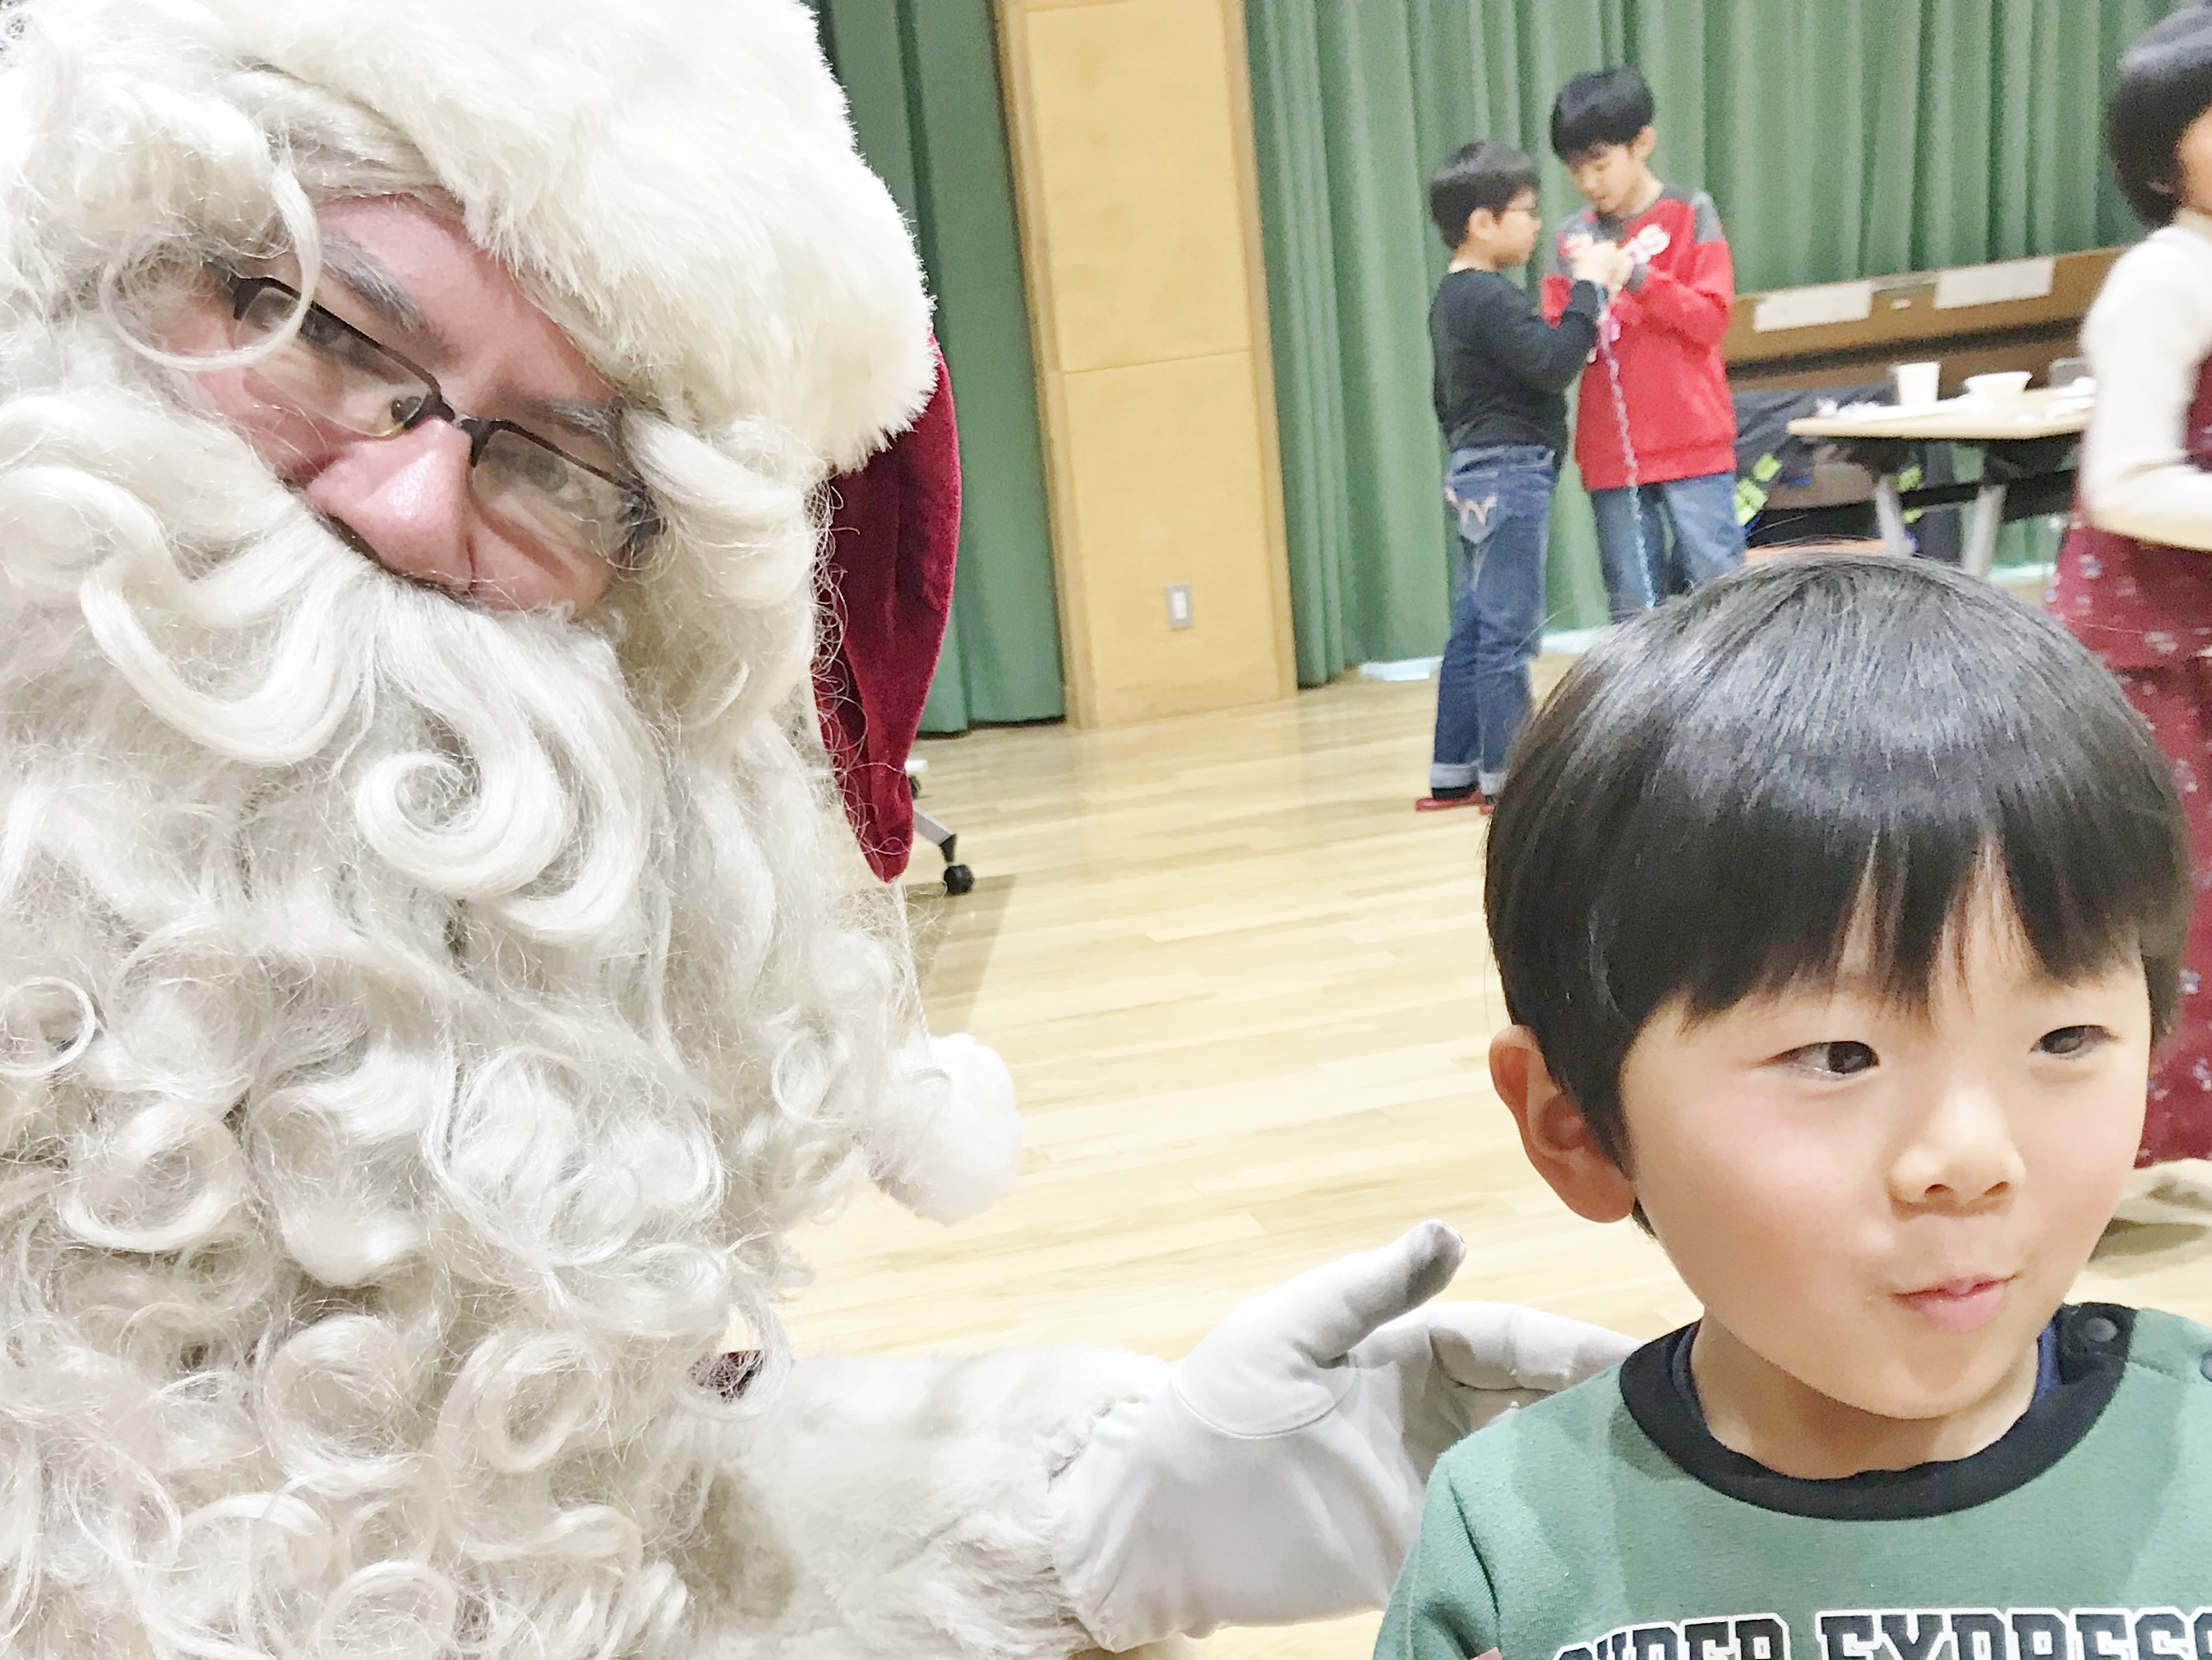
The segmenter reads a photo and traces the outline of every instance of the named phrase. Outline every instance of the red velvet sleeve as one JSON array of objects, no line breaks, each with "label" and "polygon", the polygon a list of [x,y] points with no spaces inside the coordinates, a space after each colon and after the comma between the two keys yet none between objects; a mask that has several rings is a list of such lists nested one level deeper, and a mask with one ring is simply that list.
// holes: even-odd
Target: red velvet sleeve
[{"label": "red velvet sleeve", "polygon": [[[1734,298],[1732,261],[1726,240],[1717,239],[1696,245],[1687,279],[1649,266],[1634,292],[1641,314],[1703,349],[1717,348],[1729,324]],[[1550,280],[1547,281],[1547,299],[1548,306]]]},{"label": "red velvet sleeve", "polygon": [[915,422],[859,471],[830,480],[831,518],[823,579],[823,623],[814,669],[814,692],[823,734],[848,819],[874,874],[889,881],[904,871],[911,849],[914,808],[902,766],[915,739],[951,609],[959,531],[960,476],[957,427],[949,374],[939,353],[936,391]]},{"label": "red velvet sleeve", "polygon": [[1563,314],[1573,285],[1571,277],[1555,273],[1547,273],[1542,279],[1540,288],[1540,305],[1547,323],[1556,325]]}]

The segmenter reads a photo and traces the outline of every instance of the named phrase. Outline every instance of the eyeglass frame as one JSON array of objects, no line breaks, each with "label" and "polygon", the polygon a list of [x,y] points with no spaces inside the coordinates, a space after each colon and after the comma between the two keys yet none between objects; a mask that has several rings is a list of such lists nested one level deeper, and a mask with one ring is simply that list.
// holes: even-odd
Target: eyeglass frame
[{"label": "eyeglass frame", "polygon": [[385,442],[434,421],[444,421],[470,439],[470,467],[472,473],[491,439],[504,430],[615,486],[624,495],[629,524],[618,555],[609,561],[622,574],[634,574],[643,564],[640,552],[666,528],[650,493],[641,480],[586,463],[526,427],[506,419],[465,415],[453,405],[433,374],[278,277],[248,274],[218,262],[209,268],[229,298],[234,321],[242,322],[255,297],[270,289],[287,296],[297,306],[304,300],[306,312],[351,336],[416,378],[428,388],[428,396],[392,433],[356,435]]}]

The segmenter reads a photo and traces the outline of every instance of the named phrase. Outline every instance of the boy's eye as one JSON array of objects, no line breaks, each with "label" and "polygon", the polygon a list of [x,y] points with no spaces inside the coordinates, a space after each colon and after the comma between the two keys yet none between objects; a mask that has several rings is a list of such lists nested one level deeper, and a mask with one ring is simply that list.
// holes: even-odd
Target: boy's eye
[{"label": "boy's eye", "polygon": [[1869,1045],[1856,1040],[1833,1040],[1803,1046],[1788,1052],[1783,1058],[1818,1075],[1827,1076],[1850,1076],[1869,1070],[1878,1063],[1878,1057]]},{"label": "boy's eye", "polygon": [[2036,1045],[2037,1052],[2053,1056],[2069,1057],[2088,1052],[2111,1039],[2112,1034],[2104,1028],[2091,1024],[2057,1028],[2043,1035]]}]

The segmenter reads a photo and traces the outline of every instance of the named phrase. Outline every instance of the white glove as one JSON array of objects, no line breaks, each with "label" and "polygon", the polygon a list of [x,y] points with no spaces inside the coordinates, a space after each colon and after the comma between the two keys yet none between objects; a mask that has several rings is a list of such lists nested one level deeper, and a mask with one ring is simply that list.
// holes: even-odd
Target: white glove
[{"label": "white glove", "polygon": [[1388,1247],[1339,1259],[1238,1306],[1147,1396],[1114,1409],[1054,1482],[1055,1562],[1072,1608],[1101,1646],[1119,1651],[1180,1632],[1201,1637],[1222,1624],[1281,1624],[1379,1606],[1386,1598],[1418,1527],[1427,1475],[1444,1449],[1489,1420],[1620,1361],[1635,1344],[1607,1330],[1513,1306],[1455,1302],[1419,1307],[1451,1280],[1466,1251],[1462,1239],[1443,1222],[1424,1221]]}]

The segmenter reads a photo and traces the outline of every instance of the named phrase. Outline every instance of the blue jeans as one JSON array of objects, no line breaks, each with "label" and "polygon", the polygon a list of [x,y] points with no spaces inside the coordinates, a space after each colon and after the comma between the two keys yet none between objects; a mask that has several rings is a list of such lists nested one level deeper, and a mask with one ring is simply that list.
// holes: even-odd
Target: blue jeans
[{"label": "blue jeans", "polygon": [[[1660,483],[1590,492],[1610,611],[1614,621],[1651,608],[1658,598],[1692,590],[1743,563],[1744,536],[1735,515],[1734,473],[1717,473]],[[1644,560],[1638,560],[1638,517],[1641,511]]]},{"label": "blue jeans", "polygon": [[1543,616],[1548,520],[1558,464],[1553,451],[1543,446],[1502,445],[1456,451],[1449,457],[1444,497],[1457,516],[1458,536],[1451,561],[1451,627],[1441,665],[1430,788],[1457,789],[1474,785],[1492,795],[1504,782],[1510,745],[1527,718],[1529,704],[1528,671],[1539,648]]}]

